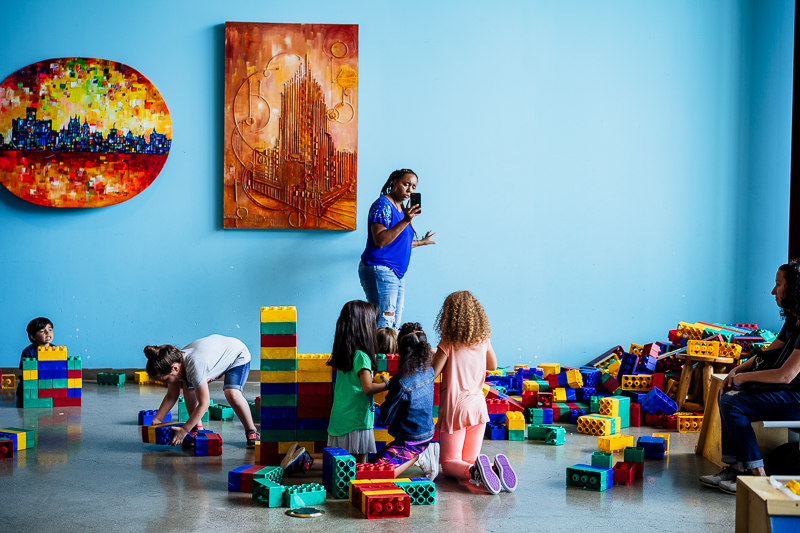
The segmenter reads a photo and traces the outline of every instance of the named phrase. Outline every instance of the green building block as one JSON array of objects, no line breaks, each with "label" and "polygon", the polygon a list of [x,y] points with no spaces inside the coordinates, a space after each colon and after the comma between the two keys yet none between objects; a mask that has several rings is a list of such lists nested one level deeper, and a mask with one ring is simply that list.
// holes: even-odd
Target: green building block
[{"label": "green building block", "polygon": [[[189,414],[186,408],[185,399],[181,396],[178,401],[178,422],[184,422],[188,421]],[[201,422],[209,422],[209,412],[207,409],[206,411],[201,419]],[[214,405],[213,400],[210,400],[210,405]]]},{"label": "green building block", "polygon": [[590,399],[590,403],[589,405],[590,409],[590,413],[593,414],[599,413],[600,410],[599,401],[600,398],[596,396],[592,396]]},{"label": "green building block", "polygon": [[565,442],[565,428],[558,426],[553,426],[548,429],[545,439],[545,443],[551,445],[563,445]]},{"label": "green building block", "polygon": [[285,488],[284,495],[284,506],[291,508],[317,505],[326,503],[326,491],[322,485],[315,483],[308,484],[289,486]]},{"label": "green building block", "polygon": [[260,359],[260,371],[297,371],[297,359]]},{"label": "green building block", "polygon": [[278,466],[268,466],[252,474],[255,481],[256,479],[270,481],[280,484],[282,482],[283,474],[283,469]]},{"label": "green building block", "polygon": [[349,484],[351,480],[355,479],[355,467],[356,463],[355,458],[351,455],[342,455],[340,456],[333,456],[331,469],[332,473],[331,486],[332,484],[332,496],[336,499],[347,499],[349,495]]},{"label": "green building block", "polygon": [[82,369],[82,365],[80,356],[67,356],[67,370],[73,370]]},{"label": "green building block", "polygon": [[23,358],[22,363],[22,371],[29,370],[27,371],[34,370],[38,370],[38,360],[31,358]]},{"label": "green building block", "polygon": [[97,375],[97,383],[101,385],[107,385],[124,386],[125,378],[125,374],[121,373],[99,372]]},{"label": "green building block", "polygon": [[630,462],[643,463],[644,461],[645,450],[644,447],[624,447],[624,462]]},{"label": "green building block", "polygon": [[[23,390],[34,390],[38,391],[38,380],[23,380],[22,382],[22,386]],[[37,396],[38,398],[38,393]]]},{"label": "green building block", "polygon": [[412,505],[431,505],[435,503],[435,485],[433,481],[423,478],[415,478],[411,481],[395,482],[395,484],[403,489],[410,497]]},{"label": "green building block", "polygon": [[387,359],[385,354],[377,354],[375,355],[377,370],[379,372],[387,372]]},{"label": "green building block", "polygon": [[523,430],[508,430],[508,440],[511,441],[524,441],[525,439],[525,431]]},{"label": "green building block", "polygon": [[539,385],[539,392],[549,392],[550,390],[549,382],[543,380],[539,380],[537,379],[536,381]]},{"label": "green building block", "polygon": [[52,398],[41,398],[43,399],[35,398],[27,398],[23,397],[23,408],[52,408]]},{"label": "green building block", "polygon": [[266,504],[271,508],[281,507],[283,503],[284,494],[286,487],[283,486],[270,480],[262,479],[253,479],[253,498]]},{"label": "green building block", "polygon": [[629,427],[630,415],[630,404],[631,398],[626,396],[613,396],[610,398],[618,400],[618,413],[621,420],[621,428],[623,429]]},{"label": "green building block", "polygon": [[233,420],[234,412],[232,408],[226,405],[220,404],[215,405],[210,405],[208,410],[209,418],[212,420]]},{"label": "green building block", "polygon": [[283,395],[261,395],[261,407],[277,407],[275,406],[289,407],[297,405],[297,395],[293,394],[287,394]]},{"label": "green building block", "polygon": [[261,430],[260,432],[261,442],[300,442],[298,441],[306,442],[306,440],[298,438],[296,430]]},{"label": "green building block", "polygon": [[601,452],[599,451],[592,454],[591,462],[591,466],[603,468],[612,468],[613,458],[612,453],[608,452]]},{"label": "green building block", "polygon": [[439,416],[439,406],[433,406],[432,410],[432,414],[433,418],[438,418]]},{"label": "green building block", "polygon": [[295,440],[298,442],[323,442],[327,441],[327,437],[328,435],[327,430],[296,430],[296,439],[290,439],[278,442],[287,442],[290,440]]},{"label": "green building block", "polygon": [[580,488],[585,490],[604,491],[613,484],[612,471],[587,465],[577,465],[566,468],[566,487]]},{"label": "green building block", "polygon": [[54,379],[53,382],[53,388],[67,388],[67,379]]},{"label": "green building block", "polygon": [[261,323],[261,335],[296,335],[296,322],[272,322],[270,323]]}]

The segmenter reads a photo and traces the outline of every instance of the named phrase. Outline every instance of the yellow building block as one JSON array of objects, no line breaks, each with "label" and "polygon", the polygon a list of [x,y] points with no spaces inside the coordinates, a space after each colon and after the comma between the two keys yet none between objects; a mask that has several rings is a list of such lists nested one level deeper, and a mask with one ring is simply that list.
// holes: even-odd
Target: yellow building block
[{"label": "yellow building block", "polygon": [[143,372],[135,372],[134,375],[134,379],[135,383],[142,384],[146,384],[150,382],[149,376],[147,372],[145,371],[141,371]]},{"label": "yellow building block", "polygon": [[687,354],[691,356],[702,357],[719,357],[719,341],[713,341],[689,340],[687,344]]},{"label": "yellow building block", "polygon": [[543,377],[545,378],[552,374],[558,374],[560,371],[560,364],[556,363],[541,363],[536,367],[543,371]]},{"label": "yellow building block", "polygon": [[361,484],[383,483],[388,482],[409,482],[412,480],[409,478],[397,478],[393,479],[378,479],[374,480],[368,479],[364,479],[358,480],[354,479],[350,480],[349,485],[349,492],[348,499],[353,503],[353,492],[354,486]]},{"label": "yellow building block", "polygon": [[286,454],[289,450],[295,443],[304,448],[305,448],[308,453],[316,453],[313,451],[314,447],[314,442],[299,442],[293,441],[291,442],[278,442],[278,453],[282,454]]},{"label": "yellow building block", "polygon": [[682,415],[678,417],[678,430],[680,433],[693,432],[700,432],[702,427],[702,416],[688,415]]},{"label": "yellow building block", "polygon": [[575,369],[574,370],[570,370],[566,372],[567,382],[571,388],[579,388],[583,386],[583,379],[581,375],[579,370]]},{"label": "yellow building block", "polygon": [[594,435],[611,435],[611,421],[610,419],[586,415],[578,418],[577,431],[580,433]]},{"label": "yellow building block", "polygon": [[603,370],[606,372],[610,374],[615,377],[617,375],[620,365],[621,367],[621,362],[618,360],[616,360],[612,362]]},{"label": "yellow building block", "polygon": [[524,380],[523,383],[523,390],[526,391],[534,391],[538,392],[540,387],[539,388],[539,384],[537,381],[529,380]]},{"label": "yellow building block", "polygon": [[628,353],[630,353],[637,356],[642,354],[643,347],[644,346],[632,343],[631,342]]},{"label": "yellow building block", "polygon": [[521,365],[514,365],[514,370],[515,372],[520,369],[527,370],[529,370],[529,366],[527,364],[523,364]]},{"label": "yellow building block", "polygon": [[329,367],[328,371],[318,371],[314,372],[310,371],[302,372],[296,372],[296,382],[301,383],[328,383],[333,381],[333,369]]},{"label": "yellow building block", "polygon": [[492,371],[487,371],[487,376],[500,377],[502,377],[504,374],[502,370],[490,370]]},{"label": "yellow building block", "polygon": [[48,361],[67,360],[67,351],[66,347],[48,346],[49,347],[39,346],[37,352],[37,356],[38,360],[43,361]]},{"label": "yellow building block", "polygon": [[70,388],[82,388],[82,378],[72,378],[67,380],[67,387]]},{"label": "yellow building block", "polygon": [[505,424],[508,430],[525,430],[525,421],[523,413],[519,412],[509,411],[506,414],[506,419]]},{"label": "yellow building block", "polygon": [[555,402],[567,402],[566,393],[566,388],[556,388],[552,390],[553,400]]},{"label": "yellow building block", "polygon": [[23,371],[23,380],[38,380],[38,370],[26,370],[28,371]]},{"label": "yellow building block", "polygon": [[800,496],[800,483],[797,482],[799,481],[793,480],[789,480],[785,485],[788,490],[789,490],[796,495]]},{"label": "yellow building block", "polygon": [[618,434],[614,435],[602,436],[598,438],[598,446],[601,451],[611,453],[622,451],[626,447],[634,447],[634,439],[632,435]]},{"label": "yellow building block", "polygon": [[676,335],[681,338],[698,340],[703,338],[703,332],[706,327],[698,327],[694,325],[683,322],[679,322],[676,331]]},{"label": "yellow building block", "polygon": [[260,318],[262,323],[285,322],[297,322],[297,316],[296,307],[292,306],[290,307],[261,307]]},{"label": "yellow building block", "polygon": [[634,375],[622,375],[621,389],[625,390],[646,392],[652,389],[652,376],[644,374],[636,374]]},{"label": "yellow building block", "polygon": [[[599,403],[599,414],[604,416],[615,417],[619,417],[619,400],[611,398],[600,398]],[[619,428],[619,424],[615,427]]]},{"label": "yellow building block", "polygon": [[261,383],[297,383],[297,371],[261,371]]},{"label": "yellow building block", "polygon": [[297,354],[296,347],[261,347],[261,359],[297,359]]},{"label": "yellow building block", "polygon": [[389,435],[388,429],[384,428],[379,429],[373,429],[374,434],[374,438],[376,442],[390,442],[394,439]]},{"label": "yellow building block", "polygon": [[322,371],[329,370],[332,368],[326,365],[330,358],[330,354],[297,354],[297,362],[298,360],[297,368],[298,372],[313,371]]},{"label": "yellow building block", "polygon": [[730,357],[736,359],[740,359],[742,354],[742,346],[738,344],[732,343],[727,343],[719,342],[719,357]]},{"label": "yellow building block", "polygon": [[442,375],[441,373],[435,378],[434,382],[437,383],[441,383],[442,381]]},{"label": "yellow building block", "polygon": [[669,444],[670,434],[668,433],[653,433],[652,437],[660,437],[664,438],[665,446],[665,454],[669,452]]}]

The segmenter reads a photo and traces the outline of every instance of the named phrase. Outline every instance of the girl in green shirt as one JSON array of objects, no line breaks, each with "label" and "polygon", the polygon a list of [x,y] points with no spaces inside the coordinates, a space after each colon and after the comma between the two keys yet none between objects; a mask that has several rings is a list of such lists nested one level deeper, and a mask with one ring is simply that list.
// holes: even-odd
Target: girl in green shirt
[{"label": "girl in green shirt", "polygon": [[388,390],[388,382],[373,383],[373,371],[377,370],[374,351],[377,308],[366,301],[354,300],[345,304],[337,321],[333,347],[328,365],[337,370],[334,391],[333,405],[328,430],[328,447],[341,447],[353,455],[358,463],[365,463],[367,454],[376,452],[373,428],[374,424],[374,411],[372,395]]}]

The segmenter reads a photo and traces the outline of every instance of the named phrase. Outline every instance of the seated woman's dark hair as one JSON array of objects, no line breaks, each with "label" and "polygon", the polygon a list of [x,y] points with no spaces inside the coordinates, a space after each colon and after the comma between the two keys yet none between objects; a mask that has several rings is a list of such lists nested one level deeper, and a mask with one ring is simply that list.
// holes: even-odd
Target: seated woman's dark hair
[{"label": "seated woman's dark hair", "polygon": [[781,315],[784,319],[791,315],[795,320],[800,319],[800,261],[796,259],[786,264],[780,266],[778,270],[783,272],[786,283],[785,293],[780,305],[781,307]]},{"label": "seated woman's dark hair", "polygon": [[344,305],[337,321],[331,356],[327,365],[346,373],[353,369],[353,359],[356,350],[361,350],[369,356],[373,372],[377,370],[377,365],[375,357],[375,340],[377,313],[377,309],[373,304],[359,300],[353,300]]},{"label": "seated woman's dark hair", "polygon": [[155,346],[149,345],[144,348],[144,353],[148,360],[146,366],[146,370],[150,378],[155,379],[159,379],[164,376],[168,375],[171,371],[172,363],[183,363],[183,352],[173,345],[165,345]]},{"label": "seated woman's dark hair", "polygon": [[432,349],[422,328],[421,324],[417,323],[404,323],[398,334],[398,349],[399,355],[398,376],[404,376],[414,374],[422,371],[431,366],[433,355]]}]

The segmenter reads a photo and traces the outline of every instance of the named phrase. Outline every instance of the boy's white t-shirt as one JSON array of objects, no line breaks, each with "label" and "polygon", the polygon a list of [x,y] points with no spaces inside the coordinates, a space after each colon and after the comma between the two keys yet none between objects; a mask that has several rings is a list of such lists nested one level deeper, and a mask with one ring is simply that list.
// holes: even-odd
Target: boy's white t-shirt
[{"label": "boy's white t-shirt", "polygon": [[183,362],[186,372],[186,381],[189,388],[198,388],[202,383],[212,381],[218,378],[230,369],[250,362],[251,358],[249,351],[243,342],[238,339],[215,334],[195,341],[183,348]]}]

